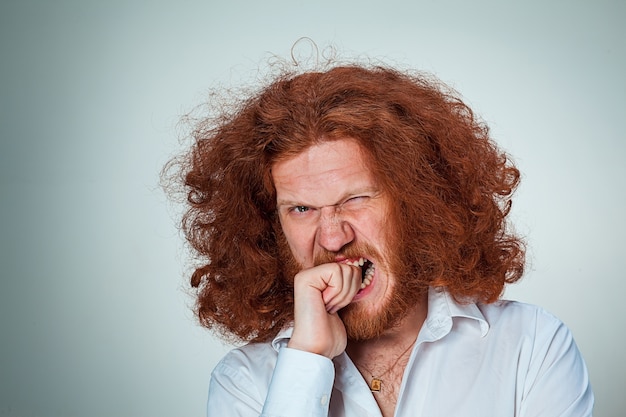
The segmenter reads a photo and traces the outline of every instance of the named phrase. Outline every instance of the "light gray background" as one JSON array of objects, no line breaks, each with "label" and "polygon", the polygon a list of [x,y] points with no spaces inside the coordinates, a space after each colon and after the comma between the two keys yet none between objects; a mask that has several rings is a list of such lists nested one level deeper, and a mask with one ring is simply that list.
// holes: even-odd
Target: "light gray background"
[{"label": "light gray background", "polygon": [[156,1],[2,0],[0,7],[0,194],[1,198],[0,377],[0,416],[26,417],[85,416],[203,416],[210,369],[228,348],[195,324],[186,292],[186,254],[175,226],[176,208],[169,205],[158,185],[159,169],[179,148],[178,117],[202,101],[209,86],[247,81],[272,53],[285,57],[296,39],[308,35],[322,47],[330,44],[350,55],[359,54],[432,72],[459,90],[480,115],[491,124],[494,137],[514,158],[525,175],[512,212],[518,231],[527,236],[530,245],[528,274],[523,282],[508,291],[506,296],[539,304],[558,315],[571,327],[589,367],[597,401],[596,416],[622,416],[626,405],[626,365],[620,353],[624,344],[624,251],[626,71],[626,3],[619,1],[325,1]]}]

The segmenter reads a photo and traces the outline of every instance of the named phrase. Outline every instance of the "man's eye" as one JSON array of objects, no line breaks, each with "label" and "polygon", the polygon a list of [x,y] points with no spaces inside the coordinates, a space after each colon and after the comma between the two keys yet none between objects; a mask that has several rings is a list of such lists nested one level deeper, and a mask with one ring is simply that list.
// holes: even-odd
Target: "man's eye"
[{"label": "man's eye", "polygon": [[304,213],[308,211],[309,209],[309,207],[303,206],[295,206],[290,210],[296,213]]},{"label": "man's eye", "polygon": [[343,205],[355,205],[361,203],[363,203],[367,198],[367,196],[354,196],[356,197],[352,197],[344,202]]}]

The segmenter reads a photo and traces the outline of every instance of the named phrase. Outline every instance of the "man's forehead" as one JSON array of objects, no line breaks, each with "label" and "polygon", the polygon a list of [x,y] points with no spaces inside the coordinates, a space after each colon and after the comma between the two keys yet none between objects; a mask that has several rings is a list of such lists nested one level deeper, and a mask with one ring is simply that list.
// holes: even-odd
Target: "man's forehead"
[{"label": "man's forehead", "polygon": [[272,168],[272,177],[279,202],[295,200],[299,201],[305,198],[312,200],[318,200],[316,196],[325,201],[329,198],[339,198],[345,194],[370,190],[376,187],[371,169],[359,144],[351,138],[325,142],[312,146],[295,156],[275,163]]}]

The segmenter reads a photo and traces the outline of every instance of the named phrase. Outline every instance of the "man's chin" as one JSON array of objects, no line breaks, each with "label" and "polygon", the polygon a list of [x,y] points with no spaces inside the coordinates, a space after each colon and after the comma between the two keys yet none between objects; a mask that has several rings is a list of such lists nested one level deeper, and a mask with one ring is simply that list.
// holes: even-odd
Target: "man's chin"
[{"label": "man's chin", "polygon": [[392,327],[392,323],[389,323],[389,318],[387,314],[378,314],[367,311],[357,304],[351,304],[342,309],[338,313],[344,324],[346,331],[348,340],[359,341],[370,340],[379,337],[387,330]]}]

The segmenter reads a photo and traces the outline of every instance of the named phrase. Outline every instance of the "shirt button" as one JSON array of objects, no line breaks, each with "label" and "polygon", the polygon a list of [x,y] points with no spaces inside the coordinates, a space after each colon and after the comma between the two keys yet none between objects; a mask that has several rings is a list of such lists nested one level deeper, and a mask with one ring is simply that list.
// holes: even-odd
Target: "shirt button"
[{"label": "shirt button", "polygon": [[326,406],[328,402],[328,397],[327,395],[323,395],[321,398],[321,402],[320,400],[322,406]]}]

